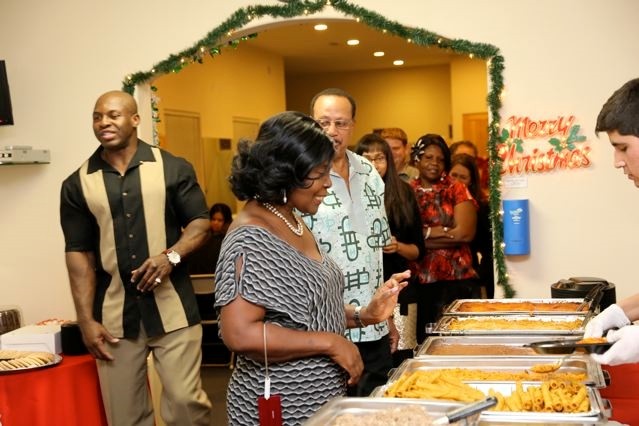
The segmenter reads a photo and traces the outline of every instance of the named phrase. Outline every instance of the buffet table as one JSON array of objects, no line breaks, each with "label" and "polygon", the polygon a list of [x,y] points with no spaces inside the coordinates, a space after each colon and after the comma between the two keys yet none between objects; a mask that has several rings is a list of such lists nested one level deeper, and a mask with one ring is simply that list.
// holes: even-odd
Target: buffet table
[{"label": "buffet table", "polygon": [[43,368],[0,375],[0,424],[8,426],[78,426],[83,425],[102,426],[107,424],[102,402],[95,360],[91,355],[81,355],[77,356],[64,356],[58,365]]}]

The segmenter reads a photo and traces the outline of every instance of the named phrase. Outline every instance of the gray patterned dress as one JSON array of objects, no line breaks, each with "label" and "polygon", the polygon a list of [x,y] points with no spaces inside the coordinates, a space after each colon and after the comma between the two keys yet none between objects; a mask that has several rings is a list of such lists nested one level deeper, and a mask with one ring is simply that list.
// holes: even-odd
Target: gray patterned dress
[{"label": "gray patterned dress", "polygon": [[[264,228],[255,226],[242,226],[230,232],[224,240],[216,270],[216,305],[218,309],[240,296],[248,301],[266,308],[265,321],[296,330],[333,332],[343,336],[346,323],[343,300],[343,276],[338,266],[323,251],[321,262],[309,258]],[[345,394],[346,372],[326,356],[316,356],[278,363],[269,363],[269,372],[271,380],[271,394],[280,394],[282,401],[282,416],[284,425],[299,425],[330,399]],[[229,425],[258,425],[257,400],[264,390],[265,365],[239,354],[227,391],[227,409]],[[239,257],[243,259],[243,265],[236,278],[236,261]]]}]

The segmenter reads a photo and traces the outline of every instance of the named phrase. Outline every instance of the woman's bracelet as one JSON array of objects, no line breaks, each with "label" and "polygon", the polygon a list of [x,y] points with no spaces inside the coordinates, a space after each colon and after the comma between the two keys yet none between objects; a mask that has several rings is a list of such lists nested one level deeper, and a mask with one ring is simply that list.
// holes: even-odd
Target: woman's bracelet
[{"label": "woman's bracelet", "polygon": [[364,323],[361,318],[361,314],[362,306],[356,306],[354,312],[354,316],[353,318],[355,323],[357,327],[362,328],[367,327]]}]

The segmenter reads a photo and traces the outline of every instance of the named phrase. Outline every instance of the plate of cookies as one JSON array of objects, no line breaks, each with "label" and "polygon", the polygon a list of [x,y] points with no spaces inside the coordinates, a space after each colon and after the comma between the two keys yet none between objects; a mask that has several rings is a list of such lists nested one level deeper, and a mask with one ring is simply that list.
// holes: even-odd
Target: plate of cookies
[{"label": "plate of cookies", "polygon": [[62,358],[60,355],[47,352],[12,350],[0,350],[0,374],[4,374],[53,366],[61,362]]}]

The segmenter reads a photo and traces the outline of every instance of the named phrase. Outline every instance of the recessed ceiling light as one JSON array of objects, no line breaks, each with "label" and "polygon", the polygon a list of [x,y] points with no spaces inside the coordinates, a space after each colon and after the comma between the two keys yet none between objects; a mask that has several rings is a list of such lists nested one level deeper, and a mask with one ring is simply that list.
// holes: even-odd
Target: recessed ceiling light
[{"label": "recessed ceiling light", "polygon": [[400,66],[404,64],[404,61],[400,59],[393,61],[393,65]]},{"label": "recessed ceiling light", "polygon": [[327,29],[329,27],[325,24],[318,24],[314,26],[314,29],[318,31],[323,31]]},{"label": "recessed ceiling light", "polygon": [[376,57],[383,57],[385,54],[385,52],[381,51],[377,51],[372,54]]},{"label": "recessed ceiling light", "polygon": [[359,44],[360,42],[359,40],[355,39],[351,39],[347,41],[347,44],[351,46],[354,46]]}]

